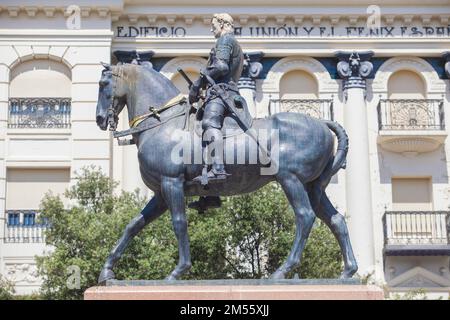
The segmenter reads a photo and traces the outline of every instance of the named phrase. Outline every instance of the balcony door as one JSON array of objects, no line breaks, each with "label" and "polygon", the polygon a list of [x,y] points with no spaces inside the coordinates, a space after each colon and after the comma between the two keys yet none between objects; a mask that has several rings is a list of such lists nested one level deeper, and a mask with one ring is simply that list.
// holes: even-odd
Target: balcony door
[{"label": "balcony door", "polygon": [[45,169],[7,168],[6,199],[6,212],[10,215],[11,221],[15,221],[15,225],[23,225],[30,226],[36,222],[34,215],[38,211],[41,200],[50,189],[54,195],[64,193],[65,189],[68,188],[70,181],[70,168],[56,169]]},{"label": "balcony door", "polygon": [[432,190],[432,185],[431,178],[392,178],[392,207],[395,213],[390,215],[387,222],[391,240],[395,239],[400,243],[426,244],[432,243],[433,239],[441,239],[445,237],[445,223],[442,221],[445,217],[433,211]]}]

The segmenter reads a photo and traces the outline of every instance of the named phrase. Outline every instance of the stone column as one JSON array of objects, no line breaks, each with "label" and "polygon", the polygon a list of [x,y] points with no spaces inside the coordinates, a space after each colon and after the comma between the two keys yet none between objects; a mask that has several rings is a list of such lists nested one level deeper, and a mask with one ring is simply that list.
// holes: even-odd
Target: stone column
[{"label": "stone column", "polygon": [[371,73],[373,66],[368,60],[373,56],[373,52],[344,52],[340,51],[335,54],[338,59],[337,69],[339,76],[343,79],[344,107],[344,126],[349,138],[349,151],[347,156],[346,177],[346,214],[351,241],[359,267],[358,274],[366,275],[374,270],[374,247],[370,168],[368,130],[365,92],[366,86],[365,78]]},{"label": "stone column", "polygon": [[263,68],[262,64],[260,62],[263,56],[263,52],[250,52],[245,54],[244,66],[241,78],[239,80],[238,85],[240,94],[244,97],[247,103],[248,107],[250,113],[253,118],[257,117],[257,113],[255,100],[256,96],[256,83],[255,79],[259,76]]}]

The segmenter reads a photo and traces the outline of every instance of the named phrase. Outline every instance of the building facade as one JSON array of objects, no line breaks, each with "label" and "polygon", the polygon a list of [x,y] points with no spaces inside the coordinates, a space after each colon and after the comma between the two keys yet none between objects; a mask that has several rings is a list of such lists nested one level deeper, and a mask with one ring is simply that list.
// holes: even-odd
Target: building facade
[{"label": "building facade", "polygon": [[[120,183],[122,190],[133,190],[137,187],[149,194],[141,181],[134,146],[118,146],[109,133],[98,130],[95,121],[98,85],[102,67],[100,62],[116,63],[113,51],[120,50],[153,51],[152,65],[176,84],[184,94],[188,87],[176,70],[181,67],[194,79],[205,64],[214,39],[209,29],[212,13],[229,12],[235,20],[235,33],[248,58],[249,66],[242,75],[239,85],[254,117],[260,118],[279,112],[303,112],[319,118],[331,119],[343,124],[351,140],[346,170],[341,170],[330,183],[328,194],[340,212],[346,216],[361,275],[370,275],[373,280],[394,293],[423,288],[432,294],[448,296],[450,288],[449,258],[450,198],[450,146],[446,138],[450,129],[450,1],[385,0],[373,1],[335,0],[331,1],[281,0],[274,4],[266,0],[216,1],[213,6],[197,0],[135,0],[47,1],[43,0],[21,1],[3,0],[0,4],[0,274],[15,282],[18,293],[28,293],[40,287],[33,256],[45,253],[43,226],[36,223],[40,199],[47,190],[60,193],[75,181],[75,172],[86,165],[96,165]],[[119,128],[126,129],[126,116],[122,114]]]}]

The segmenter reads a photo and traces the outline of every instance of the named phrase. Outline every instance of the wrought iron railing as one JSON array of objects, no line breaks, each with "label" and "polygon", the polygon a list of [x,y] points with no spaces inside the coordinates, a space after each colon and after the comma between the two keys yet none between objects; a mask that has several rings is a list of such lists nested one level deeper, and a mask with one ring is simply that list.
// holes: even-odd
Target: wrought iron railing
[{"label": "wrought iron railing", "polygon": [[450,244],[449,232],[450,226],[450,211],[445,211],[386,211],[383,217],[384,245],[406,245],[410,244],[417,245]]},{"label": "wrought iron railing", "polygon": [[316,118],[330,120],[334,120],[333,101],[332,99],[270,99],[270,105],[271,113],[284,112],[297,112],[306,114]]},{"label": "wrought iron railing", "polygon": [[9,111],[8,128],[71,128],[71,98],[9,98]]},{"label": "wrought iron railing", "polygon": [[38,213],[34,210],[6,210],[7,221],[5,225],[4,240],[5,243],[40,243],[45,242],[45,230],[48,226],[48,224],[37,217]]},{"label": "wrought iron railing", "polygon": [[380,99],[377,109],[379,130],[445,130],[443,100],[437,99]]}]

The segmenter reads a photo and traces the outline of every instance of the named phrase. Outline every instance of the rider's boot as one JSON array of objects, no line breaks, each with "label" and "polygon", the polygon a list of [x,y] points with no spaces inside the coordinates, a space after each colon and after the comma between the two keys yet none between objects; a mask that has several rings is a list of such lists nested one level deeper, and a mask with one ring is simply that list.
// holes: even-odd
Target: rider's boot
[{"label": "rider's boot", "polygon": [[212,208],[217,208],[221,207],[221,201],[220,197],[216,196],[200,196],[199,200],[189,203],[188,206],[190,208],[198,211],[199,215],[200,214],[204,213],[207,209]]},{"label": "rider's boot", "polygon": [[[211,154],[212,162],[212,168],[207,173],[207,177],[208,182],[218,180],[225,180],[229,174],[225,171],[225,167],[223,163],[223,136],[221,130],[216,128],[211,128],[207,130],[210,137],[210,143],[206,147],[208,150],[208,154]],[[192,180],[202,182],[206,178],[201,175]]]}]

